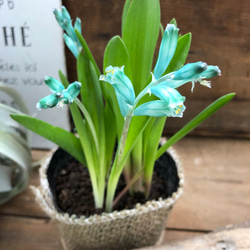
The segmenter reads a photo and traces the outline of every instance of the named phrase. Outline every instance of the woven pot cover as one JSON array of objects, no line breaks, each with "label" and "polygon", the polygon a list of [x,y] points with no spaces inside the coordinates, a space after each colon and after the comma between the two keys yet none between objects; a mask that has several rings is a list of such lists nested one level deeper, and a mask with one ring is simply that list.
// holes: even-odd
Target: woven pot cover
[{"label": "woven pot cover", "polygon": [[32,187],[37,201],[41,207],[59,226],[66,248],[70,250],[95,249],[109,250],[116,249],[133,249],[156,244],[160,237],[163,230],[164,230],[167,218],[175,201],[178,199],[182,192],[183,188],[183,175],[177,155],[173,150],[168,151],[176,162],[177,169],[179,177],[179,189],[169,198],[164,200],[160,199],[156,201],[150,201],[143,205],[137,204],[135,208],[129,210],[115,211],[111,213],[104,213],[100,215],[91,216],[87,218],[83,216],[79,218],[73,215],[63,214],[58,212],[55,208],[52,195],[49,186],[46,173],[52,154],[46,160],[42,165],[40,169],[40,187]]}]

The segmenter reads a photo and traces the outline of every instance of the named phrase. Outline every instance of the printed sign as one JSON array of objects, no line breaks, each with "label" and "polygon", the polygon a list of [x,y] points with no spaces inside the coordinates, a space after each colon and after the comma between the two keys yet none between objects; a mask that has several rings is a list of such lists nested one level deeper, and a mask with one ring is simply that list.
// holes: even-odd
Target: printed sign
[{"label": "printed sign", "polygon": [[[36,109],[36,103],[42,98],[51,94],[49,89],[44,82],[44,76],[50,76],[59,80],[58,73],[59,68],[65,75],[66,73],[63,38],[63,31],[57,23],[54,17],[53,10],[56,8],[61,9],[61,0],[0,0],[0,81],[6,85],[19,91],[28,106],[31,115],[65,129],[69,129],[68,107],[45,110],[40,111]],[[47,140],[37,135],[33,134],[32,147],[39,148],[50,148],[54,145]],[[15,100],[11,100],[8,96],[0,92],[0,102],[15,107]]]}]

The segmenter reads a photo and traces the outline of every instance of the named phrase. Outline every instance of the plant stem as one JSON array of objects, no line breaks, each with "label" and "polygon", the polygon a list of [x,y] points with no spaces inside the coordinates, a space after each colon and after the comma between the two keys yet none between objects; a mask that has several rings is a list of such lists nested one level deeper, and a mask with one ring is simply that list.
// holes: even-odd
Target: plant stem
[{"label": "plant stem", "polygon": [[149,86],[147,86],[137,97],[134,104],[130,109],[126,117],[125,116],[125,120],[121,137],[114,162],[111,168],[111,172],[109,178],[107,189],[106,205],[105,209],[107,213],[112,211],[112,205],[117,185],[119,178],[124,166],[120,166],[123,159],[123,156],[127,138],[128,133],[131,122],[133,115],[133,113],[137,105],[142,97],[147,94],[147,93]]},{"label": "plant stem", "polygon": [[125,187],[119,194],[113,202],[112,207],[114,207],[117,203],[127,191],[136,181],[143,173],[144,169],[143,168],[139,170],[127,184]]},{"label": "plant stem", "polygon": [[129,111],[126,117],[125,116],[125,120],[122,133],[120,142],[118,146],[118,151],[117,165],[119,165],[122,159],[126,142],[127,137],[130,125],[133,115],[134,108],[132,107]]},{"label": "plant stem", "polygon": [[[143,162],[142,164],[143,158],[143,151],[142,147],[143,143],[142,138],[142,134],[138,139],[131,153],[132,176],[135,176],[138,171],[142,168]],[[131,189],[134,192],[139,192],[143,191],[142,180],[142,178],[138,178],[134,183]]]},{"label": "plant stem", "polygon": [[74,101],[82,112],[89,126],[94,142],[96,149],[97,155],[99,152],[99,146],[97,136],[95,129],[95,127],[93,123],[92,119],[87,110],[82,103],[78,98],[75,98]]}]

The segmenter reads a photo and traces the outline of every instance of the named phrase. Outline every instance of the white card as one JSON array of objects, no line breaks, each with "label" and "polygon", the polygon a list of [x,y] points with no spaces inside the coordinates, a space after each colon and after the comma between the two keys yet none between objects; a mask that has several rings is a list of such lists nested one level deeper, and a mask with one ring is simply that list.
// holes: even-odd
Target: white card
[{"label": "white card", "polygon": [[[57,23],[54,17],[53,11],[55,8],[61,9],[61,0],[0,0],[0,80],[9,87],[13,87],[20,92],[28,107],[31,115],[36,117],[42,120],[65,129],[69,130],[69,119],[67,107],[38,111],[35,104],[42,98],[51,94],[49,89],[44,82],[44,76],[50,76],[59,80],[58,72],[59,68],[66,75],[65,57],[64,53],[63,32],[61,28]],[[33,133],[31,146],[37,148],[50,148],[54,145],[47,140]],[[13,101],[4,94],[0,92],[0,102],[13,106]]]}]

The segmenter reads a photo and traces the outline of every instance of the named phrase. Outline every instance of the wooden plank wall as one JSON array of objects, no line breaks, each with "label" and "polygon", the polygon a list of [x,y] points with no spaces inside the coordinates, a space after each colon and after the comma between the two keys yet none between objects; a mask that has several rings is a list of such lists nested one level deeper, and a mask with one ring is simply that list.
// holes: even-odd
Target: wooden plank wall
[{"label": "wooden plank wall", "polygon": [[[201,60],[214,65],[219,65],[223,76],[212,79],[212,90],[198,85],[197,83],[193,93],[190,92],[191,84],[184,86],[179,89],[181,93],[187,97],[186,105],[187,109],[182,119],[176,118],[172,118],[168,119],[165,134],[172,133],[185,124],[205,107],[222,95],[232,92],[236,92],[236,96],[233,101],[212,117],[196,129],[192,134],[200,135],[250,138],[250,111],[249,107],[250,101],[250,17],[249,13],[250,5],[250,0],[231,1],[223,0],[205,0],[201,1],[197,0],[177,0],[173,1],[167,0],[160,0],[161,4],[162,22],[164,26],[174,17],[176,18],[181,34],[192,32],[192,41],[190,53],[186,62],[193,62]],[[98,65],[102,68],[102,56],[106,45],[111,37],[120,33],[121,16],[124,0],[64,0],[63,4],[67,7],[71,14],[74,20],[77,15],[81,18],[83,25],[83,33],[97,61]],[[73,57],[67,51],[67,57],[68,75],[71,80],[75,80],[75,62]]]}]

